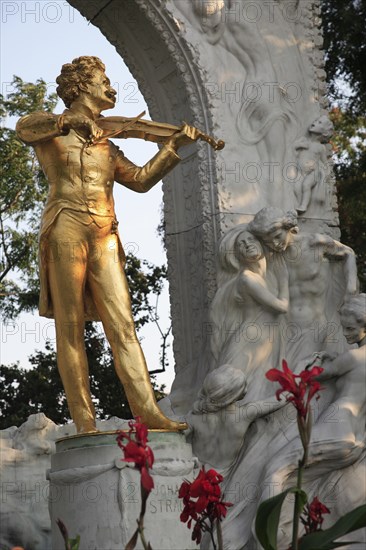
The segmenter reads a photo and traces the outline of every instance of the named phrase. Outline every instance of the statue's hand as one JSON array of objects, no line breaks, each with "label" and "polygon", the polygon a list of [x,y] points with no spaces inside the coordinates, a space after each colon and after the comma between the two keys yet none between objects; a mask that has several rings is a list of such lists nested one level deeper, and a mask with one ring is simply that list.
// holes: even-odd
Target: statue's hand
[{"label": "statue's hand", "polygon": [[313,355],[307,358],[300,361],[297,365],[296,369],[296,373],[301,372],[305,370],[309,370],[311,367],[315,366],[318,361],[319,363],[319,358],[318,354],[313,354]]},{"label": "statue's hand", "polygon": [[197,129],[195,127],[185,124],[181,127],[180,131],[173,134],[171,138],[164,143],[175,150],[181,147],[192,143],[197,140],[200,136],[201,132]]},{"label": "statue's hand", "polygon": [[322,351],[324,352],[319,352],[319,358],[322,364],[327,361],[333,361],[339,354],[338,352],[334,351]]},{"label": "statue's hand", "polygon": [[329,361],[333,361],[338,355],[338,353],[337,352],[327,351],[318,351],[320,352],[315,352],[312,356],[313,362],[311,366],[315,365],[316,364],[321,365],[325,362]]},{"label": "statue's hand", "polygon": [[99,128],[93,120],[83,115],[76,114],[72,113],[67,113],[63,116],[62,125],[62,130],[73,130],[82,137],[92,142],[100,138],[103,134],[103,130]]}]

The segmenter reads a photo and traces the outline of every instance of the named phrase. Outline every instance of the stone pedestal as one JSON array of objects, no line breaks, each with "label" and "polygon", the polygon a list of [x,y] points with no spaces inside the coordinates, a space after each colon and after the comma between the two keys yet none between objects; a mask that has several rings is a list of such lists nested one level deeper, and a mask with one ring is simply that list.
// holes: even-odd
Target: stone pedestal
[{"label": "stone pedestal", "polygon": [[[56,442],[56,454],[52,455],[51,468],[48,474],[50,484],[49,504],[52,527],[52,549],[57,550],[63,548],[63,542],[56,523],[59,517],[65,524],[72,539],[79,533],[81,539],[80,550],[122,550],[135,530],[141,502],[140,491],[140,473],[121,461],[122,454],[116,443],[116,431],[62,438]],[[155,486],[149,497],[145,519],[145,533],[153,548],[161,550],[185,549],[196,548],[191,539],[190,531],[179,520],[182,504],[178,496],[178,488],[184,478],[192,479],[195,462],[192,456],[191,446],[187,444],[183,434],[150,430],[149,435],[149,443],[155,455],[155,464],[152,472]],[[139,540],[136,548],[142,548]]]}]

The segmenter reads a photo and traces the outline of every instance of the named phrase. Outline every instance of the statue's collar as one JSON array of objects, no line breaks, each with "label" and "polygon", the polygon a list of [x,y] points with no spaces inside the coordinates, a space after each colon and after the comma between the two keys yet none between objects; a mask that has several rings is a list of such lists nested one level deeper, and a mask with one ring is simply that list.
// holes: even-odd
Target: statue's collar
[{"label": "statue's collar", "polygon": [[84,115],[93,120],[95,120],[95,117],[91,109],[85,105],[81,103],[76,106],[71,106],[68,110],[75,114],[80,114]]}]

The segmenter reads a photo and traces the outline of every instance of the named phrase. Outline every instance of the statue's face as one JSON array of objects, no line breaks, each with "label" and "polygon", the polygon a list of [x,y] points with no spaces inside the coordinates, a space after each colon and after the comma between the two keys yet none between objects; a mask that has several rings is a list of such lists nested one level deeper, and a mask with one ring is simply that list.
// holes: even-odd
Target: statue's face
[{"label": "statue's face", "polygon": [[109,79],[104,72],[99,69],[96,69],[91,80],[87,84],[87,93],[89,97],[100,110],[112,109],[115,105],[117,92],[111,87]]},{"label": "statue's face", "polygon": [[309,130],[311,133],[318,134],[322,135],[330,132],[330,126],[328,118],[326,116],[322,116],[317,119],[310,125]]},{"label": "statue's face", "polygon": [[236,241],[236,247],[238,251],[240,256],[246,260],[250,260],[255,261],[263,256],[263,250],[260,243],[254,235],[248,231],[243,231],[238,237]]},{"label": "statue's face", "polygon": [[341,316],[342,330],[348,344],[357,344],[366,337],[366,328],[362,323],[358,322],[354,315],[350,314],[343,314]]},{"label": "statue's face", "polygon": [[266,235],[263,239],[265,245],[272,250],[278,252],[283,252],[288,246],[292,240],[293,235],[292,230],[279,227],[275,229]]}]

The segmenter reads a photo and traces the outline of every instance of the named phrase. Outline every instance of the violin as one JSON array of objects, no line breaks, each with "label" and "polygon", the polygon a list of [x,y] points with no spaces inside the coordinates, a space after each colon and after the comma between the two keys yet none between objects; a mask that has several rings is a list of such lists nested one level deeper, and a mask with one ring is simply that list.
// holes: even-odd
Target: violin
[{"label": "violin", "polygon": [[[147,113],[144,111],[137,116],[132,118],[128,117],[116,116],[100,117],[95,121],[99,128],[103,129],[103,134],[100,139],[117,138],[136,138],[161,144],[165,142],[176,133],[184,130],[185,123],[181,127],[169,124],[141,119]],[[220,150],[224,148],[225,142],[221,140],[217,140],[199,130],[199,138],[210,144],[214,150]]]}]

